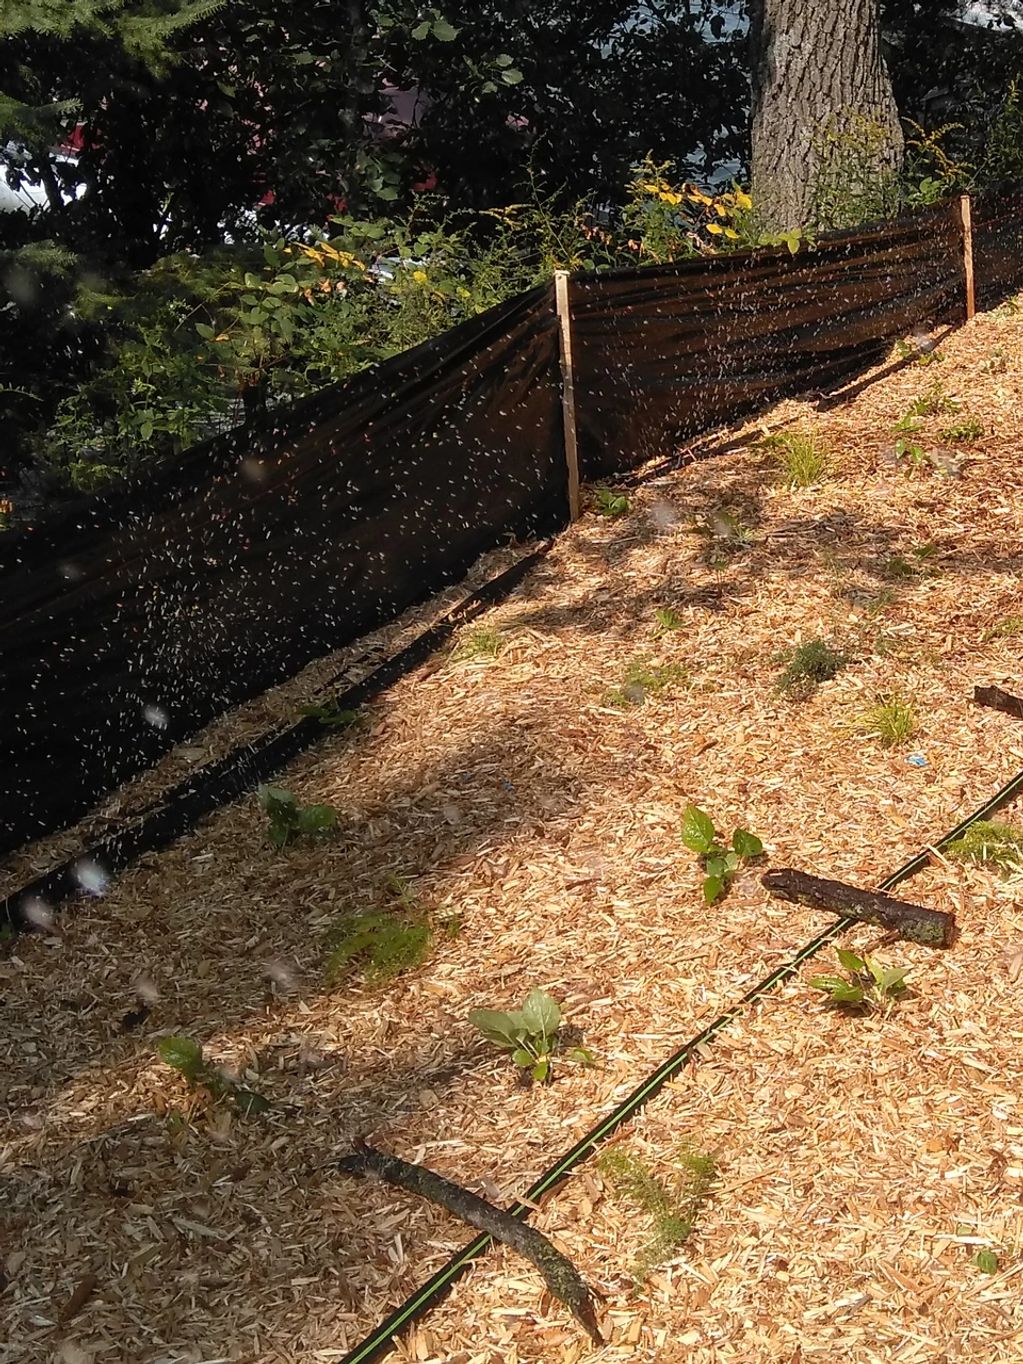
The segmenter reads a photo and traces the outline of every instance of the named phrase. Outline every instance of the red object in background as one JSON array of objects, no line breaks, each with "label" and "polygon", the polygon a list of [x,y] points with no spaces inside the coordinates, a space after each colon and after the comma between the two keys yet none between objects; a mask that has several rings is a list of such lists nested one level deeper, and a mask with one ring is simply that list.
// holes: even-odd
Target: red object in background
[{"label": "red object in background", "polygon": [[436,188],[438,182],[436,173],[431,170],[420,180],[411,184],[411,189],[416,193],[422,193],[431,191]]}]

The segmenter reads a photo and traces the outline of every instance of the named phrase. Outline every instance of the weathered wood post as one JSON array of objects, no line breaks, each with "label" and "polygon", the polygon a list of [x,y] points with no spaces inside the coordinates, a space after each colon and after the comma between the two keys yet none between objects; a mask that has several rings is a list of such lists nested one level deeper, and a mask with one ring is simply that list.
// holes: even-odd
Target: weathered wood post
[{"label": "weathered wood post", "polygon": [[559,322],[564,445],[567,468],[568,501],[571,521],[580,517],[580,483],[576,423],[569,287],[569,273],[564,270],[557,270],[554,275],[556,308]]},{"label": "weathered wood post", "polygon": [[976,311],[975,302],[971,201],[969,195],[964,194],[959,197],[958,205],[962,231],[966,316],[967,321],[973,319]]}]

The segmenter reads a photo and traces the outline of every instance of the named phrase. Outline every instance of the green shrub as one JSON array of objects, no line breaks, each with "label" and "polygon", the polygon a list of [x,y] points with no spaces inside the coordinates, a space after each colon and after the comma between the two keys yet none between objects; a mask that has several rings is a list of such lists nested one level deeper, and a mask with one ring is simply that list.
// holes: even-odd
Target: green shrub
[{"label": "green shrub", "polygon": [[787,665],[778,683],[778,691],[799,698],[804,698],[812,694],[820,683],[834,678],[848,661],[847,656],[824,639],[812,639],[794,648],[787,656]]},{"label": "green shrub", "polygon": [[658,1179],[642,1160],[619,1147],[601,1153],[597,1167],[609,1181],[616,1195],[626,1199],[647,1216],[649,1224],[649,1236],[632,1269],[637,1284],[643,1282],[651,1272],[673,1258],[692,1233],[700,1210],[711,1192],[716,1175],[716,1163],[713,1156],[685,1148],[679,1156],[680,1174],[671,1184]]}]

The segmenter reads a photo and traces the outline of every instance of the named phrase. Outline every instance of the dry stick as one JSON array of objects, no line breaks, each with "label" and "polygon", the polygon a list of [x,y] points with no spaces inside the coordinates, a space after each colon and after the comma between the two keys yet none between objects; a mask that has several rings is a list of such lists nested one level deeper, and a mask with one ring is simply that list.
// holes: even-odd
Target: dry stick
[{"label": "dry stick", "polygon": [[571,316],[569,292],[569,276],[567,271],[559,270],[554,273],[556,307],[559,323],[560,359],[562,382],[562,400],[563,428],[567,474],[567,486],[570,518],[573,522],[580,517],[580,478],[578,456],[571,327]]},{"label": "dry stick", "polygon": [[339,1168],[350,1174],[375,1177],[419,1195],[443,1207],[464,1221],[509,1246],[534,1264],[543,1277],[552,1295],[568,1307],[587,1332],[594,1344],[600,1346],[604,1341],[596,1321],[591,1291],[569,1259],[563,1255],[537,1230],[460,1186],[425,1168],[379,1151],[360,1141],[354,1153],[339,1160]]},{"label": "dry stick", "polygon": [[905,939],[933,947],[948,947],[954,942],[956,927],[954,915],[904,902],[881,892],[861,890],[843,883],[825,879],[792,869],[781,869],[765,873],[761,883],[772,895],[817,909],[839,913],[846,917],[881,926],[894,932]]},{"label": "dry stick", "polygon": [[975,686],[974,691],[974,702],[1006,713],[1018,719],[1023,719],[1023,699],[1016,696],[996,686],[985,687]]}]

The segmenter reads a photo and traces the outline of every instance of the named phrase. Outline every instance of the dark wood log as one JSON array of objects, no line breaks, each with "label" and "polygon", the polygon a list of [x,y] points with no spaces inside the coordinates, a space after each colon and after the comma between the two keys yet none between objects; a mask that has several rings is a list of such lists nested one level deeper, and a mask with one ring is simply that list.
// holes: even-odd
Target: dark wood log
[{"label": "dark wood log", "polygon": [[974,689],[974,702],[1006,713],[1018,719],[1023,719],[1023,698],[1018,697],[996,686],[983,687],[977,686]]},{"label": "dark wood log", "polygon": [[933,947],[950,947],[955,939],[956,927],[954,915],[899,900],[881,892],[864,891],[844,883],[829,880],[792,869],[771,870],[761,878],[763,886],[774,896],[815,908],[837,913],[894,931],[905,939]]},{"label": "dark wood log", "polygon": [[570,1260],[562,1254],[536,1229],[460,1186],[425,1168],[379,1151],[360,1141],[354,1153],[339,1160],[339,1168],[346,1173],[374,1177],[419,1195],[443,1207],[464,1221],[509,1246],[534,1264],[543,1277],[551,1294],[567,1306],[597,1346],[603,1345],[604,1341],[596,1320],[592,1293]]}]

